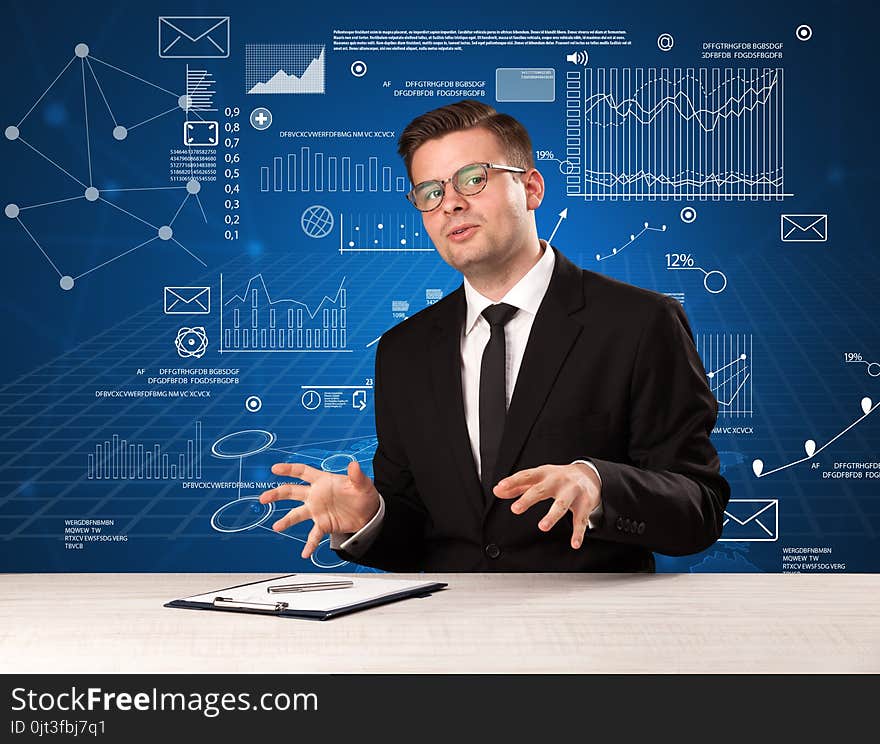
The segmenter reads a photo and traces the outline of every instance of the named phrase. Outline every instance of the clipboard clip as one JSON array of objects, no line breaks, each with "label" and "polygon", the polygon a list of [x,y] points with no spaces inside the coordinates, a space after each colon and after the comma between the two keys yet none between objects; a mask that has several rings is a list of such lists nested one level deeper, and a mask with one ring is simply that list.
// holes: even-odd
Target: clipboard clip
[{"label": "clipboard clip", "polygon": [[217,608],[233,608],[246,609],[265,612],[281,612],[289,607],[289,603],[285,602],[266,603],[246,602],[242,602],[231,599],[217,596],[213,602],[213,606]]}]

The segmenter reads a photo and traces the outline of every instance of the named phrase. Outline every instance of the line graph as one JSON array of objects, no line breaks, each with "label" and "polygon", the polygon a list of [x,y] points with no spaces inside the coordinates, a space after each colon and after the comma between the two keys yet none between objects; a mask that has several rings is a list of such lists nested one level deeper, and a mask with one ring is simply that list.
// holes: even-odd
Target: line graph
[{"label": "line graph", "polygon": [[784,193],[783,76],[782,68],[687,68],[589,68],[567,74],[567,87],[575,102],[569,101],[566,112],[567,195],[585,198],[662,199],[777,199],[792,195]]},{"label": "line graph", "polygon": [[622,253],[624,249],[636,242],[645,233],[650,231],[665,232],[667,228],[665,224],[660,227],[651,227],[648,222],[645,222],[642,229],[637,233],[630,234],[628,241],[619,247],[611,249],[610,253],[604,255],[596,253],[596,260],[601,261],[609,259]]},{"label": "line graph", "polygon": [[861,403],[862,415],[855,420],[824,444],[817,447],[816,441],[812,439],[806,440],[804,444],[806,456],[768,471],[764,471],[764,462],[760,459],[755,459],[752,464],[754,473],[757,478],[765,477],[805,462],[813,458],[839,439],[874,412],[880,406],[880,402],[874,404],[870,397],[863,397]]},{"label": "line graph", "polygon": [[753,415],[752,400],[752,334],[704,333],[695,335],[696,346],[703,361],[710,387],[718,402],[718,416],[743,417]]},{"label": "line graph", "polygon": [[313,310],[305,302],[290,298],[272,299],[261,272],[250,278],[241,294],[234,294],[224,301],[223,274],[220,275],[220,353],[257,352],[351,352],[347,347],[347,293],[344,276],[334,295],[324,295]]}]

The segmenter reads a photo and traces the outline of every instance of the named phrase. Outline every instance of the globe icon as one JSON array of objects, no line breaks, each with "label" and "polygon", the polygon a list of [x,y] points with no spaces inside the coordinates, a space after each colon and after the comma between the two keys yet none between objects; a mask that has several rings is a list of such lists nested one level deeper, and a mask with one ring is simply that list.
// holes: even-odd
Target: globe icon
[{"label": "globe icon", "polygon": [[334,224],[334,218],[332,212],[326,207],[322,205],[314,205],[307,208],[303,213],[301,217],[301,227],[307,236],[317,239],[326,237],[333,230]]}]

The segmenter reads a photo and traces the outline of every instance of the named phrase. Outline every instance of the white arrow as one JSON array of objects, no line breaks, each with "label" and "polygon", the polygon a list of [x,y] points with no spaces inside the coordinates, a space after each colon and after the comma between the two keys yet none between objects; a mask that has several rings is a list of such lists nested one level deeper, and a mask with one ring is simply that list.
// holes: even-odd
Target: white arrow
[{"label": "white arrow", "polygon": [[563,220],[567,218],[567,207],[559,213],[559,219],[550,236],[547,241],[548,243],[552,243],[552,241]]}]

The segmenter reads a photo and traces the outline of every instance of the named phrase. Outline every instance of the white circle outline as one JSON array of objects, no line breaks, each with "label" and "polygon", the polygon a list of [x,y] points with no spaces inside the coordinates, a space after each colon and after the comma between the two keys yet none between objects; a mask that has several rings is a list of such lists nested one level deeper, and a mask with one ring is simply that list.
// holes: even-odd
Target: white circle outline
[{"label": "white circle outline", "polygon": [[265,514],[256,522],[243,527],[232,529],[228,529],[219,527],[216,522],[217,516],[225,509],[229,507],[233,504],[245,501],[257,501],[259,504],[259,496],[251,496],[233,500],[227,503],[218,508],[211,517],[210,523],[213,529],[222,533],[234,533],[246,531],[257,527],[263,524],[274,513],[275,505],[272,501],[268,505],[268,509]]},{"label": "white circle outline", "polygon": [[347,468],[341,471],[337,470],[330,470],[325,466],[330,459],[337,458],[348,458],[348,462],[357,462],[357,458],[347,453],[336,452],[323,459],[321,463],[321,469],[326,472],[337,473],[346,472]]},{"label": "white circle outline", "polygon": [[[709,293],[714,294],[718,294],[724,291],[727,285],[727,280],[726,275],[722,272],[718,270],[713,270],[706,273],[704,277],[704,287]],[[713,274],[717,274],[721,276],[723,280],[723,284],[719,289],[715,290],[711,289],[708,285],[709,277]]]},{"label": "white circle outline", "polygon": [[[264,430],[254,429],[249,429],[231,433],[222,437],[213,443],[211,447],[211,453],[216,457],[223,459],[236,459],[251,456],[259,453],[269,448],[276,440],[276,434]],[[268,441],[262,446],[252,451],[240,454],[225,454],[217,452],[216,448],[219,444],[232,437],[249,433],[255,433],[262,434],[268,437]]]},{"label": "white circle outline", "polygon": [[348,561],[342,560],[341,562],[333,564],[322,564],[316,560],[317,550],[325,544],[330,542],[329,537],[319,543],[318,548],[312,554],[310,557],[312,564],[319,568],[328,569],[338,568],[349,563]]}]

